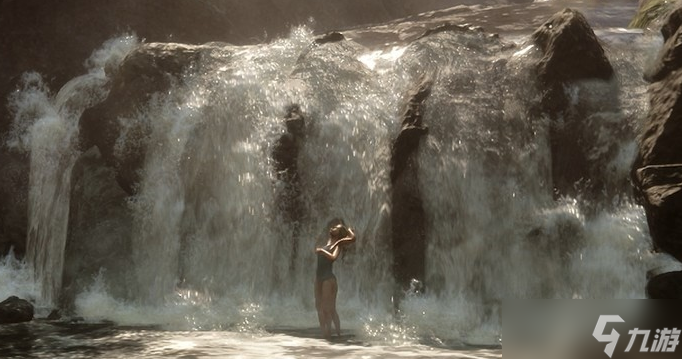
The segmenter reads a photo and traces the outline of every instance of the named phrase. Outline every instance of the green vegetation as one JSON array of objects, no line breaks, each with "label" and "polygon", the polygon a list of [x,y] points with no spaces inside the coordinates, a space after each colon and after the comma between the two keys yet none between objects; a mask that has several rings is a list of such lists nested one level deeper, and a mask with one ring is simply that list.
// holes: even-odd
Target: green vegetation
[{"label": "green vegetation", "polygon": [[672,0],[648,0],[641,4],[638,12],[631,21],[629,25],[630,28],[646,28],[652,25],[652,23],[658,19],[661,19],[669,14],[676,2]]}]

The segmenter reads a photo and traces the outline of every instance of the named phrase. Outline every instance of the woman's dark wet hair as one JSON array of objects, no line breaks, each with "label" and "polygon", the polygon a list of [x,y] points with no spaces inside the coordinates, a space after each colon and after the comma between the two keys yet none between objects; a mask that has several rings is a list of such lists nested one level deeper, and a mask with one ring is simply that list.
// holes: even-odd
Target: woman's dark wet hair
[{"label": "woman's dark wet hair", "polygon": [[337,240],[340,239],[347,237],[349,233],[348,229],[342,224],[336,224],[338,225],[332,227],[330,230],[330,234],[333,238]]}]

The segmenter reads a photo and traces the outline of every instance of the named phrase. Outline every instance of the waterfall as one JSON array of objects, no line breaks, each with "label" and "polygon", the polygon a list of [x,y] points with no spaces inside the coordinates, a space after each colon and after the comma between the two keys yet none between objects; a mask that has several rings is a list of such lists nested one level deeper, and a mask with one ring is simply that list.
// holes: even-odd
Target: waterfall
[{"label": "waterfall", "polygon": [[77,149],[78,131],[78,121],[83,110],[104,99],[106,95],[106,77],[104,71],[106,65],[120,61],[137,40],[132,37],[124,37],[106,42],[101,49],[94,52],[85,64],[90,68],[88,74],[73,79],[63,86],[55,96],[51,95],[41,76],[34,72],[26,73],[22,80],[22,88],[10,98],[10,107],[14,115],[12,131],[8,144],[11,148],[30,152],[30,162],[28,216],[27,261],[32,265],[36,281],[41,286],[39,303],[48,306],[55,303],[61,289],[61,281],[68,222],[71,181],[71,169],[79,154]]},{"label": "waterfall", "polygon": [[[337,265],[337,270],[344,279],[344,295],[377,301],[376,283],[386,286],[390,277],[385,239],[387,214],[389,210],[387,170],[391,133],[395,133],[396,109],[399,93],[392,91],[394,79],[376,78],[358,59],[358,49],[344,43],[312,47],[313,38],[309,30],[302,28],[294,31],[290,37],[271,44],[237,49],[227,47],[203,58],[185,78],[184,84],[173,88],[170,94],[153,102],[141,115],[152,124],[151,147],[145,161],[139,193],[131,202],[135,212],[134,251],[140,289],[139,300],[162,304],[168,296],[189,289],[227,300],[260,302],[269,296],[312,293],[314,247],[326,239],[326,223],[333,218],[342,218],[358,231],[359,242]],[[298,160],[301,174],[302,199],[306,214],[299,224],[300,230],[295,236],[290,223],[283,221],[275,205],[275,196],[283,187],[273,172],[271,153],[276,139],[283,133],[285,108],[291,104],[299,104],[307,121],[304,143]],[[302,295],[310,306],[313,297]],[[293,241],[301,250],[293,254]]]},{"label": "waterfall", "polygon": [[[487,323],[498,323],[495,310],[505,297],[593,298],[641,296],[645,273],[651,262],[644,212],[624,195],[605,206],[589,206],[591,198],[553,198],[548,119],[531,110],[540,97],[533,74],[534,49],[515,46],[482,32],[465,30],[438,33],[383,51],[371,51],[352,41],[316,44],[309,28],[295,28],[289,37],[256,46],[209,46],[168,90],[154,94],[146,104],[121,121],[122,131],[114,150],[123,152],[132,141],[144,141],[129,147],[146,149],[135,193],[125,200],[132,217],[130,298],[115,298],[107,292],[107,281],[122,280],[117,273],[103,273],[75,301],[80,315],[110,317],[125,323],[160,323],[196,329],[258,330],[264,326],[313,326],[314,247],[326,241],[328,221],[339,217],[356,230],[358,239],[334,265],[339,282],[338,310],[351,327],[370,338],[405,340],[429,336],[461,339]],[[80,154],[76,144],[80,112],[107,96],[105,65],[117,63],[138,42],[128,37],[105,44],[106,61],[92,61],[90,74],[72,80],[53,98],[35,73],[26,75],[25,88],[13,97],[15,118],[12,146],[31,151],[28,260],[32,264],[46,303],[53,303],[59,295],[68,218],[71,168]],[[424,77],[433,81],[433,91],[425,101],[424,124],[430,128],[417,151],[418,175],[426,221],[426,292],[406,292],[398,314],[394,317],[391,233],[391,146],[400,131],[400,117],[408,93]],[[634,152],[633,131],[609,132],[613,124],[631,128],[645,110],[644,85],[631,68],[643,66],[648,44],[629,57],[613,49],[623,111],[600,111],[594,98],[594,121],[606,119],[597,141],[586,145],[609,171],[606,181],[620,189]],[[287,187],[274,171],[272,150],[285,131],[286,108],[298,104],[306,121],[297,160],[302,214],[294,223],[281,214],[276,200]],[[600,84],[577,84],[564,89],[580,100],[600,92]],[[148,137],[127,136],[125,120],[149,125]],[[617,151],[605,151],[602,142],[615,144]]]}]

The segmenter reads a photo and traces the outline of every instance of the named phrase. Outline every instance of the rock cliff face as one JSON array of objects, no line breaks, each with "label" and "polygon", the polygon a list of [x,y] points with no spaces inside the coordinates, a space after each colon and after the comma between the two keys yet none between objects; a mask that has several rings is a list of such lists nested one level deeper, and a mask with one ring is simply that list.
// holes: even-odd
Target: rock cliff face
[{"label": "rock cliff face", "polygon": [[[649,87],[650,107],[649,113],[642,127],[639,139],[639,150],[632,169],[632,179],[635,189],[635,194],[645,209],[648,223],[654,246],[657,250],[669,253],[677,259],[682,261],[682,140],[682,67],[681,45],[682,33],[679,19],[680,8],[672,13],[662,30],[666,41],[660,52],[657,61],[644,78],[654,83]],[[680,277],[662,273],[665,278],[653,277],[647,288],[648,295],[655,298],[670,298],[670,288]],[[673,285],[680,286],[679,282]]]}]

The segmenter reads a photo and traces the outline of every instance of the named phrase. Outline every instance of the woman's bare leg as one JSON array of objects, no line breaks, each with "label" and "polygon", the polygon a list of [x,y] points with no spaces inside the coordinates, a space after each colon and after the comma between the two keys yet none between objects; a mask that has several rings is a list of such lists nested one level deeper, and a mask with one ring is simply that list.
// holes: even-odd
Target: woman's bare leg
[{"label": "woman's bare leg", "polygon": [[337,288],[337,283],[335,278],[330,278],[332,279],[325,280],[322,285],[323,286],[322,293],[322,308],[325,315],[325,320],[327,331],[327,338],[331,337],[331,326],[333,321],[337,331],[337,333],[340,333],[338,318],[338,314],[336,314],[335,305],[336,296]]},{"label": "woman's bare leg", "polygon": [[318,319],[322,335],[326,337],[326,320],[325,315],[322,304],[323,304],[323,287],[322,282],[315,280],[315,302],[316,310],[318,315]]},{"label": "woman's bare leg", "polygon": [[340,320],[338,314],[336,310],[336,301],[338,290],[338,285],[336,280],[334,278],[333,289],[333,290],[331,302],[331,314],[334,325],[336,329],[337,336],[341,336],[340,324]]}]

